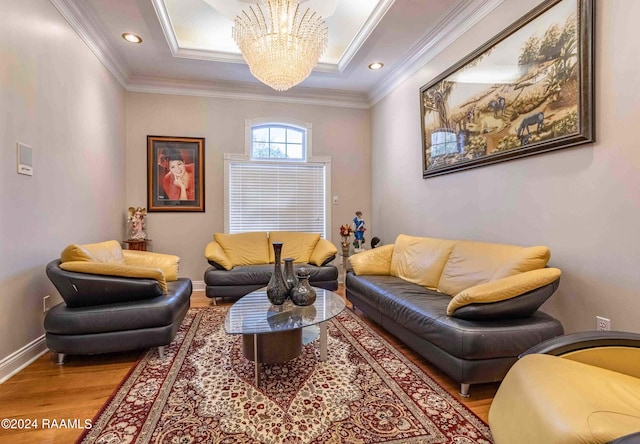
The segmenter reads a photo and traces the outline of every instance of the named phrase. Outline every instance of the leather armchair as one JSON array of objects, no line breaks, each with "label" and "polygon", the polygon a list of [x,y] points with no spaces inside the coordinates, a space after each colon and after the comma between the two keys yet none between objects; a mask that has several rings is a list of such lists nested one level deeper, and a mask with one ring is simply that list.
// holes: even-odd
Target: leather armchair
[{"label": "leather armchair", "polygon": [[122,250],[117,240],[102,243],[70,246],[63,251],[60,259],[53,260],[46,267],[46,273],[65,301],[48,310],[44,320],[47,347],[58,354],[58,363],[63,364],[66,354],[96,354],[157,347],[162,358],[165,346],[173,340],[184,317],[189,309],[192,284],[190,279],[177,277],[179,257],[160,253]]},{"label": "leather armchair", "polygon": [[558,337],[533,347],[523,354],[506,375],[492,403],[489,414],[489,423],[495,442],[501,444],[518,442],[523,444],[580,442],[620,444],[640,443],[640,404],[640,334],[625,332],[582,332]]}]

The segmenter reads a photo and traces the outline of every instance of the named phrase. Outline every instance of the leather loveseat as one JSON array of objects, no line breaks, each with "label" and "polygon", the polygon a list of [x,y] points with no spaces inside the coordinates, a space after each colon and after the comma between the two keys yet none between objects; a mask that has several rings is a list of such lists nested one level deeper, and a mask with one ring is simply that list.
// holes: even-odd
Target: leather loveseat
[{"label": "leather loveseat", "polygon": [[275,259],[272,242],[283,242],[281,258],[294,258],[294,271],[303,266],[310,271],[310,285],[333,291],[338,288],[338,269],[330,263],[335,257],[337,250],[331,242],[320,238],[320,234],[314,233],[273,231],[271,232],[252,232],[231,234],[215,233],[212,241],[206,246],[205,257],[211,266],[203,273],[206,286],[206,296],[212,298],[238,298],[267,285],[273,272]]},{"label": "leather loveseat", "polygon": [[489,424],[496,444],[583,443],[640,444],[640,334],[627,332],[591,332],[575,333],[545,341],[524,353],[509,371],[494,398],[489,413]]},{"label": "leather loveseat", "polygon": [[165,346],[173,340],[189,308],[192,285],[190,278],[178,278],[179,256],[132,250],[123,250],[117,241],[112,240],[93,244],[71,245],[63,250],[60,258],[52,261],[46,266],[46,273],[65,301],[49,309],[45,317],[44,323],[46,342],[49,349],[58,353],[58,363],[63,363],[66,354],[95,354],[158,347],[161,357]]},{"label": "leather loveseat", "polygon": [[461,394],[467,396],[470,384],[501,381],[519,355],[534,345],[564,333],[559,321],[537,309],[558,288],[561,271],[546,267],[550,254],[547,247],[522,247],[510,245],[428,238],[400,235],[392,245],[386,245],[349,257],[353,271],[346,276],[346,295],[353,305],[378,323],[452,378],[461,384]]}]

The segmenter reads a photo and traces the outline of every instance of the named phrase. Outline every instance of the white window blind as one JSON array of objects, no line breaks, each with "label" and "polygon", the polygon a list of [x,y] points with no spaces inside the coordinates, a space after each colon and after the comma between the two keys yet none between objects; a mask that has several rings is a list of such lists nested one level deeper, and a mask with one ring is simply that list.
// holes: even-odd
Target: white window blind
[{"label": "white window blind", "polygon": [[324,164],[285,164],[269,162],[239,162],[231,161],[229,165],[228,191],[229,207],[229,233],[255,231],[296,231],[321,233],[322,238],[326,238],[325,228],[326,202],[326,168]]}]

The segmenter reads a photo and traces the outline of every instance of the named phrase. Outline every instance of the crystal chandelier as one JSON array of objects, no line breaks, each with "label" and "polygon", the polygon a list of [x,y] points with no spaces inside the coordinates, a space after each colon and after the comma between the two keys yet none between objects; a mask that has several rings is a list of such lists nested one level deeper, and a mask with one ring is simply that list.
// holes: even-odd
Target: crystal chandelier
[{"label": "crystal chandelier", "polygon": [[328,36],[328,29],[322,17],[308,9],[304,12],[300,11],[299,0],[260,0],[258,4],[251,6],[235,18],[233,32],[233,36],[250,68],[251,73],[259,80],[277,91],[286,91],[306,79],[326,49]]}]

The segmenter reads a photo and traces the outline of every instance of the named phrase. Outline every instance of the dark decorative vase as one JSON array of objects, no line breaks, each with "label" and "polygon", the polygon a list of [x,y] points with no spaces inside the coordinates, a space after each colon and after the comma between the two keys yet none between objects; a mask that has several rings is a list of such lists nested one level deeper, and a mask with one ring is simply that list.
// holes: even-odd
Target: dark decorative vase
[{"label": "dark decorative vase", "polygon": [[310,274],[308,269],[304,268],[299,268],[297,275],[298,281],[297,285],[293,287],[290,293],[291,300],[295,305],[304,306],[312,305],[316,299],[316,290],[310,285],[309,280]]},{"label": "dark decorative vase", "polygon": [[289,295],[291,290],[297,283],[297,279],[294,273],[293,263],[295,259],[291,258],[284,258],[284,266],[283,275],[285,284],[287,289]]},{"label": "dark decorative vase", "polygon": [[286,300],[288,294],[288,290],[283,277],[281,265],[281,258],[282,242],[274,242],[273,245],[275,258],[274,271],[267,286],[267,296],[270,302],[274,305],[282,305]]}]

